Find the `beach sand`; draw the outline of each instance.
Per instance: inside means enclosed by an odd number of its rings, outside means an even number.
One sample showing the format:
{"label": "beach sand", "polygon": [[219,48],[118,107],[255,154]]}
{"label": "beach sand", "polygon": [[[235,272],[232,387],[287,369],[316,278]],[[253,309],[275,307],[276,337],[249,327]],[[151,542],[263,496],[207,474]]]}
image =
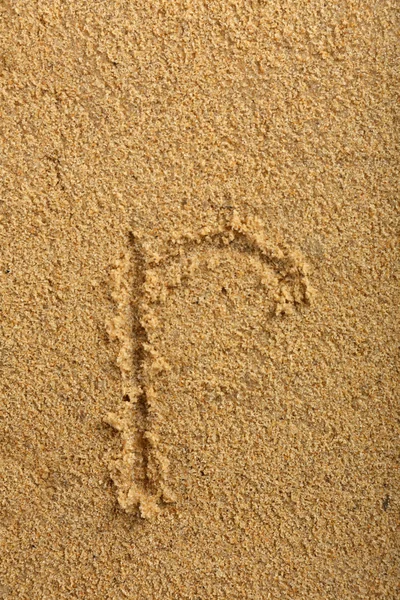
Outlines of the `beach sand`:
{"label": "beach sand", "polygon": [[0,8],[1,133],[0,220],[1,261],[0,416],[0,598],[28,600],[224,600],[393,600],[399,597],[399,545],[395,534],[399,508],[398,455],[398,258],[397,183],[399,174],[395,3],[350,1],[179,1],[4,0]]}

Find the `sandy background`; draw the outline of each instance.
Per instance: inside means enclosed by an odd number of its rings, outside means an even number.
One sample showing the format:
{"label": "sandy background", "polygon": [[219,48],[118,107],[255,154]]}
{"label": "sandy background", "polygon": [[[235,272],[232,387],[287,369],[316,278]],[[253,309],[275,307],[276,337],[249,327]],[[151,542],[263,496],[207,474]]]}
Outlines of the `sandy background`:
{"label": "sandy background", "polygon": [[396,337],[397,306],[396,187],[398,176],[398,134],[396,128],[396,19],[394,2],[324,1],[71,1],[2,0],[0,7],[1,231],[0,598],[33,600],[268,599],[397,599],[399,548],[395,535],[399,482],[395,459],[398,448]]}

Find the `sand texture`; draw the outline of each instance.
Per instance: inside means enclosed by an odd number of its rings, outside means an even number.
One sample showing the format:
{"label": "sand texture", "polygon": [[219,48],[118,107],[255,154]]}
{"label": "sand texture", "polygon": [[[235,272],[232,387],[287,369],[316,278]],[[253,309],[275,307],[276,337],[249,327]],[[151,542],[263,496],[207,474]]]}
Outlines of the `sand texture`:
{"label": "sand texture", "polygon": [[250,0],[145,2],[141,0],[5,0],[0,3],[0,256],[0,597],[9,600],[395,600],[399,597],[398,350],[398,185],[399,173],[397,15],[394,1]]}

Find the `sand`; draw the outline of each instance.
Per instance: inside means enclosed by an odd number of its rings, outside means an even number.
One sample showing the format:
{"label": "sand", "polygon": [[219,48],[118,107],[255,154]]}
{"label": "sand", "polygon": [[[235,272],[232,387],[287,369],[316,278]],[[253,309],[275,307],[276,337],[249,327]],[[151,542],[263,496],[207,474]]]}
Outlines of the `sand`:
{"label": "sand", "polygon": [[398,215],[397,208],[399,167],[397,118],[396,15],[394,2],[252,1],[69,1],[4,0],[0,8],[1,131],[0,224],[1,257],[0,420],[0,598],[28,600],[197,600],[398,599],[399,546],[396,534],[399,507],[398,446]]}

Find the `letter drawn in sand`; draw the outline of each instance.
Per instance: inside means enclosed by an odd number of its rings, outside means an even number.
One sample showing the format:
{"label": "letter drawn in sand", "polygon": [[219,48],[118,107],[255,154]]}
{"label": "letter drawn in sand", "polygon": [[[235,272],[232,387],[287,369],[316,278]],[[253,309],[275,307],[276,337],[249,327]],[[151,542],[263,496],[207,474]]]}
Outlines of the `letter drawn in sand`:
{"label": "letter drawn in sand", "polygon": [[[208,230],[197,236],[184,235],[172,241],[162,254],[153,254],[146,243],[132,236],[132,248],[118,263],[114,273],[114,298],[118,306],[118,314],[109,327],[110,336],[119,340],[121,345],[118,361],[121,372],[123,401],[119,411],[108,415],[107,422],[121,433],[122,449],[110,459],[111,475],[116,487],[120,506],[128,512],[138,512],[144,518],[151,518],[164,505],[175,501],[175,490],[169,488],[169,460],[165,449],[169,441],[162,438],[162,425],[169,417],[169,400],[176,402],[179,395],[173,392],[163,393],[170,377],[170,390],[178,390],[185,372],[190,378],[191,368],[204,371],[208,383],[219,385],[225,376],[220,358],[230,345],[230,315],[238,314],[235,306],[244,306],[249,315],[256,314],[261,327],[265,314],[265,323],[271,323],[282,315],[288,315],[310,302],[310,288],[307,276],[307,268],[300,254],[268,242],[259,223],[240,220],[235,213],[230,222],[213,231]],[[237,338],[243,347],[249,348],[248,332],[241,342],[240,323],[236,323]],[[229,367],[234,370],[236,347],[232,344]],[[257,294],[252,296],[252,288],[257,288]]]}

